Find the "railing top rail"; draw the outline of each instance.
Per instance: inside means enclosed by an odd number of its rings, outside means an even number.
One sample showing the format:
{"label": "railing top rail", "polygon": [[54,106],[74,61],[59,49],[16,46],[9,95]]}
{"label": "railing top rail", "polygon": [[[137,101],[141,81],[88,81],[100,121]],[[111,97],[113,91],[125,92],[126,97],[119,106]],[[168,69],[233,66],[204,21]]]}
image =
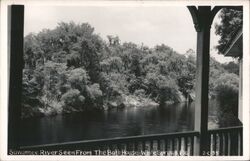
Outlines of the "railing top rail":
{"label": "railing top rail", "polygon": [[[133,136],[121,137],[102,139],[87,140],[75,141],[59,143],[45,144],[40,145],[24,146],[20,147],[20,149],[30,149],[34,148],[53,147],[63,147],[75,145],[93,144],[112,143],[126,142],[135,141],[146,141],[164,139],[169,138],[188,137],[195,136],[199,136],[199,132],[197,131],[187,131],[183,132],[177,132],[171,133],[155,134],[145,135]],[[215,133],[220,133],[233,131],[238,130],[238,131],[242,129],[242,126],[235,126],[233,127],[229,127],[216,129],[212,129],[208,130],[208,134]]]}
{"label": "railing top rail", "polygon": [[89,144],[95,143],[114,142],[120,142],[118,141],[124,142],[134,140],[140,140],[138,141],[144,140],[161,139],[169,137],[170,138],[178,137],[199,136],[199,132],[197,131],[187,131],[183,132],[167,133],[159,134],[141,135],[137,136],[119,137],[114,138],[102,139],[89,140],[75,141],[59,143],[46,144],[29,146],[23,146],[19,148],[22,149],[27,149],[36,148],[49,147],[60,146],[75,145],[86,144],[91,143]]}
{"label": "railing top rail", "polygon": [[210,129],[209,128],[208,133],[223,132],[232,131],[236,130],[240,130],[244,127],[240,126],[236,126],[232,127],[228,127],[216,129]]}

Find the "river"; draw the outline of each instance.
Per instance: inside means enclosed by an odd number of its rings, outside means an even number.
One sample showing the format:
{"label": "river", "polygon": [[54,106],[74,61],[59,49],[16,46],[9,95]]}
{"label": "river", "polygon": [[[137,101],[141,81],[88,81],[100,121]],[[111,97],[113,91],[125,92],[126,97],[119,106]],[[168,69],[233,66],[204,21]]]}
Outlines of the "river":
{"label": "river", "polygon": [[[191,131],[194,127],[194,103],[189,104],[181,103],[180,104],[168,105],[161,107],[147,107],[141,108],[137,107],[133,107],[121,109],[113,109],[105,111],[99,111],[84,113],[78,113],[37,118],[33,118],[22,120],[21,125],[21,140],[20,142],[22,146],[65,142],[70,141],[110,138],[126,136],[144,135],[151,134],[185,131]],[[209,115],[208,128],[211,129],[220,127],[238,125],[237,118],[231,118],[227,125],[220,125],[218,115],[218,104],[214,101],[209,102]]]}

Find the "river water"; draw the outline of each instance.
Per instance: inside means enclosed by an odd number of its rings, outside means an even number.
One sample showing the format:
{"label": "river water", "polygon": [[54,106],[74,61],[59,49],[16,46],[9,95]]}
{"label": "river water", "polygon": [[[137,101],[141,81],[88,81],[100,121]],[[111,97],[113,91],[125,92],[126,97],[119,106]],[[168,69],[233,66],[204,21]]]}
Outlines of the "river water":
{"label": "river water", "polygon": [[[163,133],[185,131],[191,131],[194,127],[194,103],[189,104],[181,103],[182,104],[167,105],[163,107],[142,107],[144,108],[133,107],[121,109],[113,109],[105,111],[99,111],[84,113],[78,113],[48,117],[26,119],[21,122],[21,145],[33,145],[55,143],[83,140],[98,139],[119,137],[126,136],[131,136]],[[218,111],[218,106],[216,102],[212,101],[209,104],[209,115],[208,128],[212,129],[224,126],[219,124]],[[237,118],[231,118],[227,126],[238,125]]]}

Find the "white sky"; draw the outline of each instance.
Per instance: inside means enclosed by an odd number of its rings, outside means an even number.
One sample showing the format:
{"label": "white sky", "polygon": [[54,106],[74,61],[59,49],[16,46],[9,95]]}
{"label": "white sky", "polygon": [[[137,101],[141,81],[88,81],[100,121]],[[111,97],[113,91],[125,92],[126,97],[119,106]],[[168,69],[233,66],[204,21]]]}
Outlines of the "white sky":
{"label": "white sky", "polygon": [[[68,22],[72,21],[79,23],[87,22],[95,28],[95,33],[99,34],[105,41],[107,35],[116,35],[120,37],[121,42],[133,42],[140,45],[142,43],[150,47],[163,43],[171,47],[180,54],[184,54],[190,48],[194,50],[196,49],[196,32],[194,28],[191,16],[188,10],[185,6],[166,6],[162,7],[158,6],[148,7],[140,7],[136,6],[132,7],[110,6],[47,6],[27,6],[25,8],[25,21],[24,34],[26,35],[31,32],[37,33],[45,28],[53,29],[57,26],[58,22]],[[216,54],[214,47],[217,43],[218,37],[215,36],[214,31],[214,26],[211,29],[211,56],[216,58],[218,61],[223,62],[231,61],[232,59],[225,58],[224,56]],[[217,16],[215,21],[218,21]]]}

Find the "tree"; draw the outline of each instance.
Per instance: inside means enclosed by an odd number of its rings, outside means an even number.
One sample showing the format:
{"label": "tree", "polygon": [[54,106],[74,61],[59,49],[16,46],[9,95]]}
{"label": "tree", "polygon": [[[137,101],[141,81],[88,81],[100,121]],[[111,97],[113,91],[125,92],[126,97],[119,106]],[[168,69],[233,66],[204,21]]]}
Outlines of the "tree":
{"label": "tree", "polygon": [[219,53],[222,53],[225,48],[227,43],[231,40],[232,37],[238,29],[242,27],[243,23],[243,13],[244,12],[231,9],[223,8],[225,9],[222,9],[219,15],[220,20],[221,20],[219,24],[215,24],[215,34],[216,34],[220,36],[219,45],[216,46],[217,50],[218,48]]}
{"label": "tree", "polygon": [[74,110],[78,111],[79,110],[83,110],[83,106],[85,101],[85,97],[81,95],[79,90],[75,89],[72,89],[67,92],[68,93],[63,94],[61,99],[63,103],[63,108],[64,106],[63,110],[66,112]]}
{"label": "tree", "polygon": [[72,89],[78,89],[82,94],[85,93],[86,93],[86,87],[89,82],[89,77],[86,71],[82,68],[77,68],[72,70],[71,70],[68,75],[68,80],[70,84]]}
{"label": "tree", "polygon": [[185,74],[187,75],[184,75],[178,78],[178,84],[180,92],[182,92],[186,99],[188,99],[190,93],[193,91],[194,87],[194,78],[189,74]]}
{"label": "tree", "polygon": [[[43,79],[36,79],[38,78],[36,74],[32,70],[28,69],[24,69],[23,73],[22,88],[22,103],[21,114],[21,118],[24,118],[33,116],[40,115],[39,107],[42,107],[42,102],[40,98],[41,94],[42,87],[43,83]],[[39,80],[41,81],[38,81]]]}
{"label": "tree", "polygon": [[222,65],[226,71],[227,70],[229,73],[233,73],[239,75],[239,63],[236,63],[232,61],[231,62],[223,64]]}
{"label": "tree", "polygon": [[[124,99],[131,96],[142,100],[151,99],[161,104],[179,102],[182,94],[186,97],[194,92],[195,74],[196,71],[194,51],[188,50],[186,55],[179,54],[165,44],[157,45],[152,48],[130,42],[126,42],[121,44],[118,36],[108,36],[108,42],[103,41],[100,36],[94,33],[94,28],[87,23],[77,24],[73,22],[67,23],[62,22],[54,29],[49,30],[47,29],[43,30],[37,34],[30,34],[24,38],[24,56],[25,68],[23,74],[23,102],[22,113],[24,116],[42,114],[47,114],[54,111],[58,114],[60,111],[67,112],[100,109],[104,107],[117,107],[120,105],[124,106]],[[211,59],[210,76],[210,90],[213,95],[224,99],[223,90],[230,91],[231,86],[224,88],[221,82],[224,78],[220,81],[215,81],[223,74],[228,74],[232,69],[225,65],[223,66],[215,60]],[[232,74],[228,79],[237,76]]]}
{"label": "tree", "polygon": [[146,77],[146,84],[148,84],[148,88],[149,87],[147,92],[150,92],[151,97],[161,104],[164,104],[166,101],[175,103],[179,101],[178,91],[178,87],[175,82],[175,80],[170,77],[167,77],[160,74],[152,73],[148,73]]}
{"label": "tree", "polygon": [[223,74],[216,80],[214,89],[217,96],[218,101],[219,101],[221,106],[223,110],[227,112],[231,112],[237,116],[238,96],[238,84],[239,80],[237,75],[235,74],[230,73],[227,73]]}
{"label": "tree", "polygon": [[117,46],[115,45],[120,45],[120,40],[118,36],[107,35],[109,36],[107,36],[109,43],[109,45],[112,46],[112,45]]}

